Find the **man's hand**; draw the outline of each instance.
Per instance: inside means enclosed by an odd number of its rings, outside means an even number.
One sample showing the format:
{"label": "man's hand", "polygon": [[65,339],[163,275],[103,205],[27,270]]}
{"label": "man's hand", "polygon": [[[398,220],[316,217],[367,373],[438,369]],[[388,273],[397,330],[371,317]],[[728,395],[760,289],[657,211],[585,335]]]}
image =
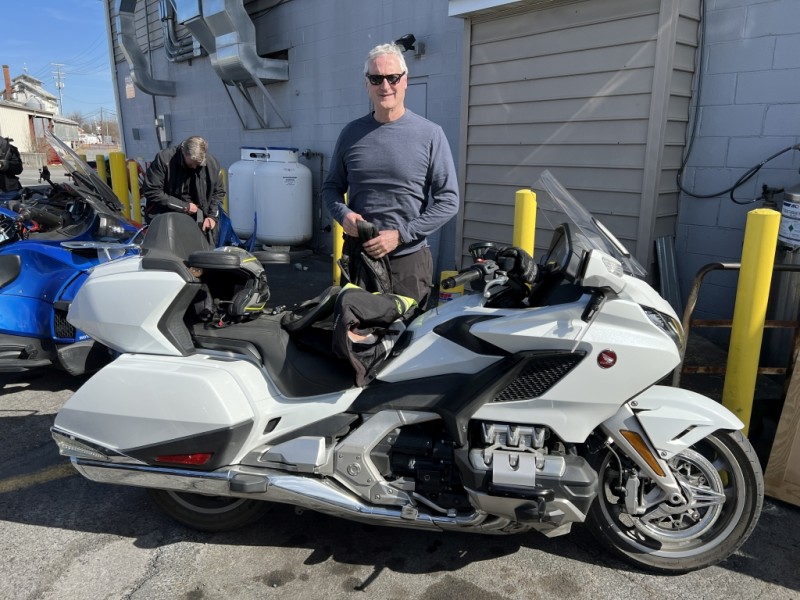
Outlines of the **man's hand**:
{"label": "man's hand", "polygon": [[364,251],[371,257],[375,259],[379,259],[396,249],[400,244],[400,234],[398,230],[384,230],[379,232],[378,236],[367,241],[362,244]]}
{"label": "man's hand", "polygon": [[359,237],[357,222],[360,221],[364,221],[364,218],[359,214],[354,212],[350,212],[345,215],[343,220],[342,225],[345,234],[354,237]]}
{"label": "man's hand", "polygon": [[192,215],[196,214],[198,210],[198,206],[195,204],[191,202],[190,201],[187,207],[187,213],[191,215]]}
{"label": "man's hand", "polygon": [[202,224],[202,230],[205,232],[211,230],[213,230],[216,224],[216,220],[214,218],[210,217],[205,217]]}

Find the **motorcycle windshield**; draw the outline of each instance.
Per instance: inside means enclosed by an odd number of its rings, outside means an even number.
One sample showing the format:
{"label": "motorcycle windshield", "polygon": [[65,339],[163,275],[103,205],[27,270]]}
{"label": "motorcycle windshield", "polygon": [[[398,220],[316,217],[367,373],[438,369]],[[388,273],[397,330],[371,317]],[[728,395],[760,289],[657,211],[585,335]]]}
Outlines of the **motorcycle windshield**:
{"label": "motorcycle windshield", "polygon": [[[52,149],[57,153],[62,164],[70,174],[75,187],[79,189],[89,197],[85,199],[99,208],[106,207],[115,212],[122,212],[124,207],[113,191],[96,173],[89,165],[85,162],[65,143],[49,131],[45,131],[45,136]],[[91,202],[95,199],[99,202]]]}
{"label": "motorcycle windshield", "polygon": [[619,240],[597,219],[589,213],[555,177],[549,170],[545,170],[531,188],[536,192],[538,212],[538,218],[543,218],[554,231],[561,223],[567,223],[571,232],[579,231],[582,235],[571,235],[573,245],[586,251],[596,249],[610,255],[621,263],[624,271],[628,274],[638,278],[645,278],[647,273],[641,264],[636,260]]}

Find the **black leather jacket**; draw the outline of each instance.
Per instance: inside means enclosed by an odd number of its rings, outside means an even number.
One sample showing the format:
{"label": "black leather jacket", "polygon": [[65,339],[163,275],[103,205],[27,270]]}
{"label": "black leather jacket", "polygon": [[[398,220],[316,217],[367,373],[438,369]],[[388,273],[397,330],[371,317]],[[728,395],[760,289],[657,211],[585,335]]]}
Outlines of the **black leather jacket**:
{"label": "black leather jacket", "polygon": [[22,172],[23,166],[20,154],[17,148],[11,143],[11,139],[0,136],[0,192],[8,192],[20,190],[22,186],[17,176]]}
{"label": "black leather jacket", "polygon": [[147,169],[142,191],[146,199],[146,216],[150,219],[157,214],[168,212],[186,212],[189,202],[196,204],[206,217],[217,218],[220,204],[225,194],[221,176],[219,163],[211,154],[206,154],[206,166],[190,169],[185,165],[179,145],[160,151]]}

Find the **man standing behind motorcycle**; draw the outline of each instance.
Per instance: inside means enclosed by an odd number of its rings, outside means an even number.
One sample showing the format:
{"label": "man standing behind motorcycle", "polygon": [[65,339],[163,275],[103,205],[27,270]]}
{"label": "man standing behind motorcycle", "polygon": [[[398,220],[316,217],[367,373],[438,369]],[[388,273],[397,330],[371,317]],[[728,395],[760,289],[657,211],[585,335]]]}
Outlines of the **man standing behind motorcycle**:
{"label": "man standing behind motorcycle", "polygon": [[17,191],[22,188],[18,176],[23,171],[23,166],[20,154],[17,148],[11,143],[13,139],[4,137],[0,137],[0,193]]}
{"label": "man standing behind motorcycle", "polygon": [[219,212],[219,205],[225,195],[225,191],[220,174],[219,162],[207,151],[208,145],[206,140],[199,136],[192,136],[183,141],[180,145],[160,151],[149,166],[146,172],[143,188],[143,194],[146,199],[145,217],[149,222],[157,214],[169,212],[180,212],[197,217],[199,212],[203,219],[197,221],[203,232],[211,232],[214,236]]}
{"label": "man standing behind motorcycle", "polygon": [[[429,297],[433,279],[433,265],[427,238],[451,219],[458,211],[459,203],[456,173],[449,145],[441,127],[405,108],[404,103],[408,77],[408,69],[401,50],[395,43],[375,46],[368,54],[364,70],[366,89],[375,111],[346,125],[338,138],[331,161],[329,173],[322,187],[323,200],[331,217],[342,224],[346,236],[345,249],[359,240],[359,221],[368,221],[377,228],[378,236],[362,242],[363,251],[374,260],[388,258],[393,293],[413,298],[424,311]],[[349,251],[351,273],[361,251]],[[348,193],[348,204],[344,203],[344,193]]]}

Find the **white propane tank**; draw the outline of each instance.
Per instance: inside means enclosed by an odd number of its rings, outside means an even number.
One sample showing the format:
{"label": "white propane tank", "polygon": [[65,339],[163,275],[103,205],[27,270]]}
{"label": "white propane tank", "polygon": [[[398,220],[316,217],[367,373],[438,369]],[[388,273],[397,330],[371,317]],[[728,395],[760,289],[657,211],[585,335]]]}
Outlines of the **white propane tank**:
{"label": "white propane tank", "polygon": [[241,147],[241,159],[231,165],[228,171],[228,201],[229,215],[233,229],[239,238],[246,239],[251,237],[255,230],[255,216],[256,212],[255,199],[254,174],[259,161],[264,161],[267,157],[267,149],[263,147]]}
{"label": "white propane tank", "polygon": [[792,249],[800,248],[800,186],[798,186],[784,191],[784,198],[781,211],[781,217],[779,229],[778,240],[785,246]]}
{"label": "white propane tank", "polygon": [[256,210],[258,215],[256,231],[256,240],[260,243],[267,245],[291,246],[300,245],[310,240],[312,236],[312,181],[310,169],[298,162],[298,148],[267,147],[267,161],[258,161],[254,177]]}

